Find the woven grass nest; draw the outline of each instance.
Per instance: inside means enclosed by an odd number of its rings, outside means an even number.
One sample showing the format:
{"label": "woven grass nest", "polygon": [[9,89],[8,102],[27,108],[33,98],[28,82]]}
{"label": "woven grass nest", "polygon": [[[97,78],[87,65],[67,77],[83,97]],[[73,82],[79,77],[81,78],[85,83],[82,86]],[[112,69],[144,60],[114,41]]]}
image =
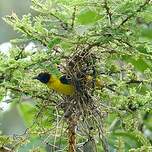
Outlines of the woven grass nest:
{"label": "woven grass nest", "polygon": [[[94,131],[93,130],[99,134],[99,139],[100,137],[103,144],[105,150],[106,148],[107,150],[106,144],[107,146],[106,141],[103,137],[103,133],[102,120],[104,117],[103,111],[101,114],[102,108],[102,107],[99,102],[99,98],[98,100],[95,94],[94,96],[95,87],[95,83],[97,74],[96,67],[96,63],[98,63],[98,60],[95,53],[96,52],[93,47],[94,46],[86,45],[88,46],[77,48],[76,51],[67,59],[66,63],[66,67],[64,71],[66,75],[70,76],[71,79],[76,89],[74,95],[70,96],[63,96],[63,100],[60,102],[60,106],[59,106],[64,112],[64,119],[65,117],[68,123],[69,135],[69,150],[67,151],[71,152],[75,151],[76,147],[76,132],[79,131],[79,133],[85,135],[88,139],[88,140],[92,138],[90,132]],[[86,75],[90,75],[92,76],[92,80],[88,83],[86,80]]]}
{"label": "woven grass nest", "polygon": [[[87,112],[87,110],[91,110],[94,106],[93,91],[94,93],[95,88],[96,72],[95,63],[96,59],[95,54],[91,53],[91,52],[88,48],[84,48],[81,50],[77,50],[75,54],[74,52],[69,58],[67,61],[65,71],[66,75],[70,76],[70,78],[75,88],[75,91],[74,95],[70,96],[66,96],[64,99],[65,103],[62,103],[63,107],[65,107],[65,114],[67,111],[68,108],[69,110],[69,117],[70,115],[74,115],[78,116],[83,115],[84,112]],[[91,75],[92,77],[92,78],[91,82],[87,82],[86,77],[87,75]],[[68,117],[68,115],[64,115],[67,117]]]}

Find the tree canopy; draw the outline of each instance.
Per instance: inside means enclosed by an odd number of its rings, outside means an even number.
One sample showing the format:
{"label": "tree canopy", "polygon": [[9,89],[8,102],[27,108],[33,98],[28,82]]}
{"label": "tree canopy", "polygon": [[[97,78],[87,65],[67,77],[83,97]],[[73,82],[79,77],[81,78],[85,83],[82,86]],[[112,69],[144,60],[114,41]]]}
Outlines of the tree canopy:
{"label": "tree canopy", "polygon": [[[1,52],[0,69],[0,98],[2,99],[9,93],[11,105],[17,107],[27,128],[21,135],[8,136],[2,133],[1,137],[1,149],[10,149],[10,151],[38,151],[43,152],[66,151],[73,152],[77,151],[90,152],[103,151],[110,152],[114,151],[123,152],[123,151],[138,152],[143,151],[148,152],[152,152],[152,122],[151,106],[152,104],[152,71],[152,14],[152,5],[151,0],[113,0],[73,0],[69,1],[63,0],[31,0],[32,4],[31,6],[32,12],[19,18],[15,13],[2,18],[17,31],[23,35],[11,41],[12,47],[7,54]],[[39,73],[45,71],[58,76],[65,74],[71,77],[77,93],[73,96],[66,96],[56,93],[32,78]],[[87,74],[92,76],[91,86],[87,86],[84,79]],[[95,87],[95,79],[100,79],[101,84],[99,89]],[[34,45],[32,49],[25,47],[30,44]]]}

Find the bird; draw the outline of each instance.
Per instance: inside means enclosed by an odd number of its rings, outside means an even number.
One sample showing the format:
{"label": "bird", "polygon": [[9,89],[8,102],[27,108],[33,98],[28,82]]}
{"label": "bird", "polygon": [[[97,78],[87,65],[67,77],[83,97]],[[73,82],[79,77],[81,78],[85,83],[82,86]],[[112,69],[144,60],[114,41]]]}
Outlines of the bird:
{"label": "bird", "polygon": [[[59,78],[55,75],[51,74],[47,72],[43,72],[41,73],[39,73],[36,77],[32,78],[35,79],[39,80],[42,83],[46,84],[48,87],[48,88],[52,89],[58,93],[61,94],[70,96],[75,94],[73,93],[75,93],[77,89],[76,88],[72,82],[71,78],[69,76],[63,75],[60,77]],[[101,79],[96,78],[95,84],[97,87],[101,87],[103,85],[101,81],[99,80]],[[93,81],[93,77],[89,75],[88,75],[85,77],[88,83],[88,84],[92,82]]]}
{"label": "bird", "polygon": [[49,87],[48,88],[52,89],[58,93],[60,94],[69,95],[73,95],[75,91],[75,88],[71,81],[71,80],[68,76],[64,75],[59,78],[55,75],[50,74],[46,72],[42,72],[44,73],[37,74],[39,75],[33,78],[36,79],[45,84]]}

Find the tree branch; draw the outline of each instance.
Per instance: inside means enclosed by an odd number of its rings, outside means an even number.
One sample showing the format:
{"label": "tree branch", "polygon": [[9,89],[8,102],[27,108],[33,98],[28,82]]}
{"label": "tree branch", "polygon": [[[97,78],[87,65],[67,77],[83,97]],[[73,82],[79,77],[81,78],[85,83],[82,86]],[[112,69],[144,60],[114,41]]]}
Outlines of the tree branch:
{"label": "tree branch", "polygon": [[71,30],[72,28],[73,30],[75,20],[76,14],[76,7],[75,5],[74,10],[72,16]]}
{"label": "tree branch", "polygon": [[128,16],[122,21],[118,27],[119,28],[123,25],[130,19],[135,16],[138,12],[141,12],[144,7],[149,4],[151,0],[145,0],[145,2],[141,5],[139,7],[135,12]]}
{"label": "tree branch", "polygon": [[68,128],[69,142],[68,152],[76,152],[76,131],[75,133],[76,130],[77,122],[76,118],[77,119],[75,116],[71,116],[68,121]]}
{"label": "tree branch", "polygon": [[[31,96],[33,98],[37,98],[42,100],[50,100],[50,99],[48,99],[48,98],[41,95],[36,94],[38,95],[31,95],[30,90],[29,91],[29,92],[25,90],[20,89],[20,88],[9,86],[3,86],[7,89],[9,89],[13,91],[23,93],[23,94]],[[56,102],[55,101],[51,99],[52,104],[53,103],[56,104]]]}
{"label": "tree branch", "polygon": [[110,10],[110,7],[108,5],[108,0],[104,0],[104,7],[106,10],[107,15],[109,19],[110,25],[112,25],[112,14]]}

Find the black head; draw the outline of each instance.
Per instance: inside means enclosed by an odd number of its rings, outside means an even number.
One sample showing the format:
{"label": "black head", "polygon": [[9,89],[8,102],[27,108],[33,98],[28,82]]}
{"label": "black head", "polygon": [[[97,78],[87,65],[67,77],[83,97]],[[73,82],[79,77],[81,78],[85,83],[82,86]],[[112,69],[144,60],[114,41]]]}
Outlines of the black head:
{"label": "black head", "polygon": [[49,82],[51,75],[49,73],[46,72],[42,73],[41,73],[37,76],[33,78],[36,79],[42,82],[42,83],[46,83],[45,84]]}

